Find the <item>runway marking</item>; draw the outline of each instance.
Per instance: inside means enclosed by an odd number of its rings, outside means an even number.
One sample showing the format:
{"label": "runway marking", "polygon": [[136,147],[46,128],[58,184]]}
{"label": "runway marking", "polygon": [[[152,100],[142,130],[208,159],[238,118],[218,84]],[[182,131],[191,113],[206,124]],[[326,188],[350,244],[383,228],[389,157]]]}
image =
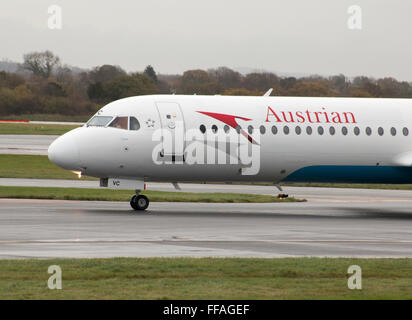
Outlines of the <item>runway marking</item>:
{"label": "runway marking", "polygon": [[0,244],[25,243],[169,243],[173,242],[177,243],[181,242],[206,243],[228,243],[226,242],[245,243],[257,242],[262,243],[389,243],[405,243],[407,244],[412,243],[412,240],[384,240],[362,239],[343,239],[339,240],[333,239],[290,239],[268,240],[261,239],[257,240],[224,239],[146,239],[148,240],[140,239],[112,240],[98,240],[100,239],[93,240],[71,239],[57,239],[55,240],[0,240]]}

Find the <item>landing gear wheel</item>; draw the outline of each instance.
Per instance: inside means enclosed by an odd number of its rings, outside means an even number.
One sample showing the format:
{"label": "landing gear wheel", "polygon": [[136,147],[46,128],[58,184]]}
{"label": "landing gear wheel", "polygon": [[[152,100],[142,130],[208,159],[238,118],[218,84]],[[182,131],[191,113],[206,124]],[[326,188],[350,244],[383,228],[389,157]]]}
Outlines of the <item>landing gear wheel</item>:
{"label": "landing gear wheel", "polygon": [[135,195],[131,198],[130,203],[131,207],[135,210],[137,211],[141,210],[145,210],[148,208],[149,204],[149,200],[146,196],[142,195]]}

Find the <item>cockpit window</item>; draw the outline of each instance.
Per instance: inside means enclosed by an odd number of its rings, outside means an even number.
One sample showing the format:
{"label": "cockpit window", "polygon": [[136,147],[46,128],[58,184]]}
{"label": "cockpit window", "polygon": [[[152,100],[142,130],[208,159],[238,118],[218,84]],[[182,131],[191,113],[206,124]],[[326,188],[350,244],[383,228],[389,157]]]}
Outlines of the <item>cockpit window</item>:
{"label": "cockpit window", "polygon": [[108,116],[95,116],[87,123],[87,127],[93,126],[102,127],[106,126],[113,118],[114,117]]}
{"label": "cockpit window", "polygon": [[112,127],[122,129],[128,129],[128,117],[117,117],[110,123],[109,127]]}
{"label": "cockpit window", "polygon": [[140,129],[140,124],[138,120],[134,117],[130,117],[130,130],[135,130],[135,131]]}

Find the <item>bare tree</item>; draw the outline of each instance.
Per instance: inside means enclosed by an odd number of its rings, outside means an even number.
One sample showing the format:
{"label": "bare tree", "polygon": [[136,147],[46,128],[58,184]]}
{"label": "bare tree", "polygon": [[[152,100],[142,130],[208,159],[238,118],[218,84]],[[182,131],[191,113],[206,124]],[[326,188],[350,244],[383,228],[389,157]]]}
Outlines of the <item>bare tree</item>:
{"label": "bare tree", "polygon": [[23,63],[23,68],[32,72],[37,75],[40,75],[46,78],[50,77],[54,67],[58,66],[60,63],[60,59],[57,55],[56,57],[51,51],[47,51],[41,52],[33,52],[23,55],[24,62]]}

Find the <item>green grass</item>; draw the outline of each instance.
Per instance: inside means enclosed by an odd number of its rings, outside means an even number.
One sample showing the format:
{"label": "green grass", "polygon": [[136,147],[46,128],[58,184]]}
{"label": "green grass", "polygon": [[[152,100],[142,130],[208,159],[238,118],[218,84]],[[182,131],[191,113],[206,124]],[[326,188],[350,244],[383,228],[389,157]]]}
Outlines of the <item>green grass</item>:
{"label": "green grass", "polygon": [[[113,201],[129,201],[133,191],[125,190],[95,189],[71,188],[28,187],[11,187],[0,186],[0,198],[15,198],[38,199],[82,200]],[[277,197],[266,195],[228,193],[201,193],[179,192],[145,191],[141,193],[145,195],[153,202],[192,202],[237,203],[256,203],[279,202],[290,202],[305,201],[291,197],[284,199],[278,199]]]}
{"label": "green grass", "polygon": [[[273,259],[235,258],[115,258],[105,259],[0,260],[0,299],[412,299],[412,259],[291,258]],[[359,265],[362,269],[362,290],[349,290],[347,286],[347,270],[350,265]],[[47,280],[49,276],[47,270],[50,265],[59,265],[62,269],[62,290],[51,290],[47,288]]]}
{"label": "green grass", "polygon": [[[77,175],[67,170],[65,170],[57,166],[50,162],[47,156],[35,155],[0,155],[0,178],[16,178],[51,179],[78,179]],[[94,178],[82,177],[82,179],[92,180]]]}
{"label": "green grass", "polygon": [[0,120],[18,120],[41,121],[49,121],[70,122],[85,122],[89,119],[91,118],[92,114],[86,115],[80,115],[72,116],[57,114],[22,114],[20,115],[12,115],[2,116],[1,115]]}
{"label": "green grass", "polygon": [[25,123],[21,124],[14,124],[0,123],[0,134],[12,134],[41,135],[61,135],[65,133],[78,127],[79,126],[68,125],[36,124]]}

